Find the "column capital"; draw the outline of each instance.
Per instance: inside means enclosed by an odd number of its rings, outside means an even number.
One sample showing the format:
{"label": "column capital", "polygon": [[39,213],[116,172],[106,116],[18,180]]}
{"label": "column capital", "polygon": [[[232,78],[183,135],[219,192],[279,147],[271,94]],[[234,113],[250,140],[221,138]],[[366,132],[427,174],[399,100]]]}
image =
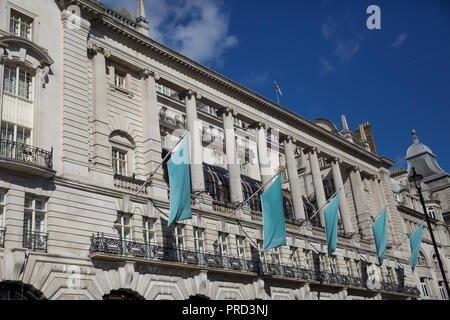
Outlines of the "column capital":
{"label": "column capital", "polygon": [[89,53],[93,55],[102,54],[106,57],[104,58],[109,58],[111,55],[111,50],[109,50],[95,42],[91,40],[92,41],[88,41],[87,48]]}
{"label": "column capital", "polygon": [[250,124],[249,128],[254,129],[263,129],[267,130],[268,128],[267,124],[266,124],[262,122],[255,122],[251,124]]}
{"label": "column capital", "polygon": [[182,101],[183,100],[187,97],[190,98],[193,96],[198,100],[200,100],[202,98],[202,94],[199,92],[192,89],[187,89],[179,93],[179,97]]}
{"label": "column capital", "polygon": [[341,159],[338,157],[331,157],[329,160],[334,163],[341,164],[343,163],[342,159]]}
{"label": "column capital", "polygon": [[311,154],[315,153],[317,154],[319,153],[319,149],[317,147],[313,147],[311,146],[303,149],[304,154]]}
{"label": "column capital", "polygon": [[151,69],[147,68],[144,68],[140,73],[141,77],[145,79],[149,78],[147,77],[151,77],[153,78],[157,81],[160,80],[160,76],[159,73]]}
{"label": "column capital", "polygon": [[359,172],[361,174],[362,171],[360,167],[358,166],[353,166],[349,168],[349,171],[352,172]]}
{"label": "column capital", "polygon": [[234,117],[236,117],[238,114],[237,110],[236,112],[232,107],[227,107],[229,106],[221,108],[217,112],[217,114],[219,117],[223,115],[229,116],[230,114]]}
{"label": "column capital", "polygon": [[286,135],[282,134],[281,136],[280,134],[280,143],[282,143],[286,141],[287,142],[292,142],[294,144],[298,141],[291,135]]}

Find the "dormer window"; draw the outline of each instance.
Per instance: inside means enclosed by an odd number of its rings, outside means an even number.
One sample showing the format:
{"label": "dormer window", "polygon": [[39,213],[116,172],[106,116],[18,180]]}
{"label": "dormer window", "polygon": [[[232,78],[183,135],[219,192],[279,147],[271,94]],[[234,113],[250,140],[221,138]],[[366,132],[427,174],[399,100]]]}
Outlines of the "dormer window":
{"label": "dormer window", "polygon": [[11,34],[31,41],[32,39],[32,31],[33,19],[15,10],[11,10],[10,23],[10,32]]}

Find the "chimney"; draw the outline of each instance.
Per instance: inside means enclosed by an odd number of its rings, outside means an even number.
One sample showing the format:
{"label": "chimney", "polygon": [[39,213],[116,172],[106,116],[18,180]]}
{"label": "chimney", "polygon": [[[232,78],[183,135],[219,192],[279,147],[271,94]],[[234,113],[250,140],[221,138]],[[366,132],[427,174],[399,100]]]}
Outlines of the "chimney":
{"label": "chimney", "polygon": [[145,10],[143,0],[138,0],[137,7],[137,17],[136,21],[138,26],[137,31],[148,37],[149,35],[149,31],[148,20],[147,22],[146,17]]}

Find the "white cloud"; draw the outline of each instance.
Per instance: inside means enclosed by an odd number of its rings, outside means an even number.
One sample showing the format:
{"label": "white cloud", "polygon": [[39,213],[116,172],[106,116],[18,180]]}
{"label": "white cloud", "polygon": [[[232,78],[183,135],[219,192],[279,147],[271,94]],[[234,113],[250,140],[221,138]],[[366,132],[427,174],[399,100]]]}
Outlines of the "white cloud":
{"label": "white cloud", "polygon": [[150,22],[150,37],[158,41],[196,61],[206,64],[211,63],[221,66],[223,63],[223,56],[226,50],[236,46],[239,42],[236,36],[229,34],[229,13],[224,7],[223,0],[183,0],[179,1],[171,0],[153,0],[145,2],[147,18]]}
{"label": "white cloud", "polygon": [[342,62],[350,62],[355,54],[359,51],[359,45],[357,42],[353,41],[346,41],[338,40],[335,45],[334,53],[341,61]]}
{"label": "white cloud", "polygon": [[319,73],[323,74],[334,71],[336,69],[332,66],[331,62],[327,59],[322,57],[320,60],[321,68],[321,72]]}
{"label": "white cloud", "polygon": [[400,34],[392,45],[392,47],[397,48],[399,48],[403,43],[404,42],[405,42],[407,38],[407,34],[408,33],[404,32]]}
{"label": "white cloud", "polygon": [[321,24],[321,31],[323,36],[325,39],[329,39],[334,33],[337,27],[337,25],[330,19],[332,18],[327,18],[327,20]]}

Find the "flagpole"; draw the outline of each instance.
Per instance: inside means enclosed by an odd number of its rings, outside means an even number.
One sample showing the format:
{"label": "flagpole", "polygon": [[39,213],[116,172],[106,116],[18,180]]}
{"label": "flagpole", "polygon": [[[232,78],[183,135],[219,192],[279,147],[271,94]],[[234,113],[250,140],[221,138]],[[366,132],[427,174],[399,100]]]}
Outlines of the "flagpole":
{"label": "flagpole", "polygon": [[167,154],[164,158],[159,164],[155,170],[149,175],[149,177],[139,189],[137,192],[136,196],[138,196],[152,178],[163,164],[166,161],[173,151],[178,145],[186,135],[188,132],[188,130],[186,130],[182,136],[181,136],[177,142]]}
{"label": "flagpole", "polygon": [[276,94],[277,102],[278,105],[280,105],[279,96],[277,85],[276,81],[274,81]]}
{"label": "flagpole", "polygon": [[232,217],[234,215],[247,203],[258,193],[268,185],[274,178],[280,174],[281,170],[280,168],[279,168],[274,176],[264,184],[255,192],[246,200],[239,205],[238,205],[237,209],[228,217]]}
{"label": "flagpole", "polygon": [[[328,203],[332,200],[343,187],[342,185],[341,187],[339,187],[337,191],[321,206],[311,217],[306,219],[308,221],[312,220]],[[300,232],[305,225],[303,224],[297,232]]]}

